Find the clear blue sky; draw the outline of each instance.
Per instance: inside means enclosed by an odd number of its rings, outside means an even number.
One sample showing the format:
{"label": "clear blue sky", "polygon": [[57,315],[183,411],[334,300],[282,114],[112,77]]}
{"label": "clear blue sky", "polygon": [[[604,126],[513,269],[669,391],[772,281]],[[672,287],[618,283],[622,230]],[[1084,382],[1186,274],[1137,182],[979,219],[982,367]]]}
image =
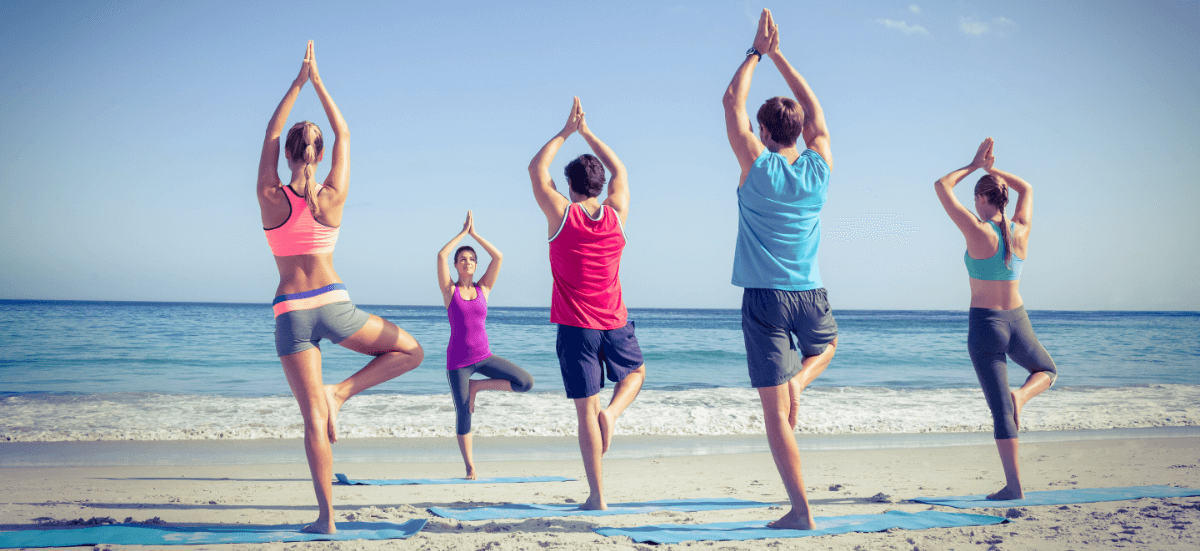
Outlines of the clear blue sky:
{"label": "clear blue sky", "polygon": [[[261,227],[253,186],[265,123],[300,66],[306,40],[314,39],[321,74],[353,131],[351,189],[334,263],[356,302],[367,304],[441,304],[435,281],[435,252],[458,231],[467,208],[476,212],[477,228],[507,255],[493,304],[513,306],[548,306],[550,287],[544,219],[534,202],[525,167],[538,148],[563,125],[573,94],[581,97],[591,128],[617,152],[629,169],[632,197],[622,278],[629,307],[738,307],[741,291],[729,284],[736,229],[737,163],[726,142],[720,98],[753,35],[759,3],[631,2],[458,3],[406,2],[262,2],[192,3],[9,1],[0,3],[0,192],[0,298],[269,302],[278,279]],[[835,164],[823,218],[822,275],[835,308],[965,309],[969,298],[961,237],[936,201],[932,181],[969,161],[980,139],[995,137],[998,166],[1029,179],[1036,189],[1035,222],[1021,291],[1030,309],[1200,309],[1200,223],[1194,211],[1200,203],[1200,2],[986,2],[873,3],[789,2],[771,6],[781,30],[782,50],[813,86],[829,120]],[[749,108],[789,91],[768,62],[756,72]],[[291,115],[329,128],[314,93],[307,86]],[[560,152],[553,174],[569,159],[587,150],[576,136]],[[969,201],[970,182],[958,194]]]}

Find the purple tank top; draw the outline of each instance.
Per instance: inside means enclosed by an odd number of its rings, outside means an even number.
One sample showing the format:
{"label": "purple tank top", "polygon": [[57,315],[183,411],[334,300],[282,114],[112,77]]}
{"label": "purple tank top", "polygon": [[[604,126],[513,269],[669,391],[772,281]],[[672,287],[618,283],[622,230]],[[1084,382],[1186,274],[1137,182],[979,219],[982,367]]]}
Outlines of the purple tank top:
{"label": "purple tank top", "polygon": [[447,313],[451,329],[451,334],[447,349],[447,369],[452,370],[468,366],[487,359],[491,354],[485,327],[487,312],[486,298],[475,285],[477,299],[468,301],[461,298],[457,284],[455,285]]}

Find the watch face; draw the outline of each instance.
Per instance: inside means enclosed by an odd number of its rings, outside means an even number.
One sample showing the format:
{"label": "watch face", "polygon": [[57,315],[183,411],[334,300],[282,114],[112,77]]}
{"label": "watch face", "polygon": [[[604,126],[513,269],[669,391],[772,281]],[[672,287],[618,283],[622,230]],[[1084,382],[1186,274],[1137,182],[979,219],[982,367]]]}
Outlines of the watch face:
{"label": "watch face", "polygon": [[757,51],[752,47],[746,51],[746,54],[747,56],[757,54]]}

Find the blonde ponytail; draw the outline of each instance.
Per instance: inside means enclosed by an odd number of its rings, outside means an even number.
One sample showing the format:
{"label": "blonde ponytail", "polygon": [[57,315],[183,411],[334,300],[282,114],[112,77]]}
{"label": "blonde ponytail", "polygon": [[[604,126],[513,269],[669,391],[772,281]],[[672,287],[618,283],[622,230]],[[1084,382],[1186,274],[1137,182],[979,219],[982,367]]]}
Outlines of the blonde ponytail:
{"label": "blonde ponytail", "polygon": [[317,125],[308,121],[303,121],[296,124],[289,130],[285,146],[289,159],[293,162],[301,162],[305,163],[303,170],[304,179],[303,190],[305,200],[314,217],[318,216],[320,211],[317,201],[320,187],[315,178],[315,171],[317,160],[323,149],[323,140],[321,132]]}
{"label": "blonde ponytail", "polygon": [[320,210],[317,201],[317,197],[320,188],[315,179],[315,171],[318,154],[313,142],[320,139],[320,132],[316,125],[310,123],[305,127],[304,132],[305,149],[303,155],[303,159],[306,164],[303,170],[305,179],[305,199],[314,217],[319,216]]}

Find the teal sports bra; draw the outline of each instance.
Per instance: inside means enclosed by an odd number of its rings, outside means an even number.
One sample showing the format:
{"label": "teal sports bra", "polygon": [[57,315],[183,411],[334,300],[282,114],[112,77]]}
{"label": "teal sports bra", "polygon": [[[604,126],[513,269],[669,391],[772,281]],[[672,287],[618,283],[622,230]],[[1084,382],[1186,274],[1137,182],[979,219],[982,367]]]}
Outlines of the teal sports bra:
{"label": "teal sports bra", "polygon": [[[964,254],[965,262],[969,277],[980,280],[999,281],[1006,281],[1019,280],[1023,266],[1024,261],[1013,254],[1010,262],[1012,269],[1007,268],[1004,261],[1005,245],[999,226],[994,221],[988,220],[990,225],[1000,238],[996,252],[992,257],[985,259],[974,259],[969,256],[969,252]],[[1013,231],[1013,225],[1010,221],[1010,235]]]}

